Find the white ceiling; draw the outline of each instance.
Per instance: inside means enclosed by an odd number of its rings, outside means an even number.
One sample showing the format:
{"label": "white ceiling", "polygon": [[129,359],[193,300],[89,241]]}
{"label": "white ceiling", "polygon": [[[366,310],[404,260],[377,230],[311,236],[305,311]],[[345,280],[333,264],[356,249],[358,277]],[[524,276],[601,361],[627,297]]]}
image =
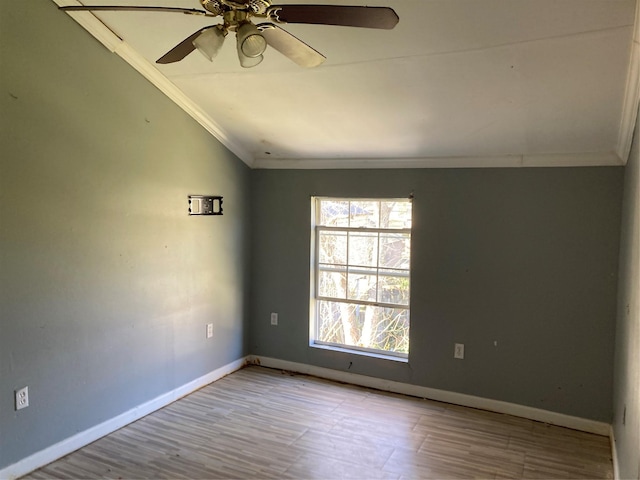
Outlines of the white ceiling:
{"label": "white ceiling", "polygon": [[[302,69],[273,49],[267,50],[263,63],[252,69],[242,69],[238,63],[234,41],[230,36],[214,64],[195,51],[179,63],[154,67],[188,97],[214,125],[211,130],[249,164],[258,167],[329,165],[375,165],[377,161],[404,166],[416,159],[438,159],[439,166],[456,163],[456,158],[465,158],[466,165],[484,166],[501,158],[548,158],[550,163],[571,164],[567,159],[584,158],[596,164],[621,163],[620,137],[625,122],[624,103],[630,62],[636,2],[632,0],[378,0],[368,5],[393,7],[401,20],[391,31],[312,25],[288,25],[282,26],[324,54],[328,60],[318,68]],[[137,53],[152,63],[188,35],[219,20],[171,13],[130,12],[94,12],[95,16]],[[83,4],[155,5],[200,8],[198,0],[85,0]],[[281,0],[274,3],[325,3],[318,0]],[[369,2],[335,1],[326,3],[362,5]]]}

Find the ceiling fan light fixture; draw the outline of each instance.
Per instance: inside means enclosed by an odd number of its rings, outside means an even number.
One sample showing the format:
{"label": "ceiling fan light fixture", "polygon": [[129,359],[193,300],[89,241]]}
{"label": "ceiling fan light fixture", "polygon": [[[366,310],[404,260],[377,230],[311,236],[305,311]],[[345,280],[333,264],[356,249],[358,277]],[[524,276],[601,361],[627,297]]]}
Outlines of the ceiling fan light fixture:
{"label": "ceiling fan light fixture", "polygon": [[256,66],[262,62],[264,57],[260,55],[256,57],[249,57],[243,54],[240,48],[238,48],[238,56],[240,64],[244,68],[251,68]]}
{"label": "ceiling fan light fixture", "polygon": [[213,61],[217,55],[224,42],[226,32],[217,26],[204,30],[193,42],[193,44],[199,52],[201,52],[208,60]]}
{"label": "ceiling fan light fixture", "polygon": [[262,56],[267,46],[266,40],[255,25],[249,22],[244,22],[238,27],[236,35],[237,37],[238,50],[245,56],[251,58],[256,58]]}

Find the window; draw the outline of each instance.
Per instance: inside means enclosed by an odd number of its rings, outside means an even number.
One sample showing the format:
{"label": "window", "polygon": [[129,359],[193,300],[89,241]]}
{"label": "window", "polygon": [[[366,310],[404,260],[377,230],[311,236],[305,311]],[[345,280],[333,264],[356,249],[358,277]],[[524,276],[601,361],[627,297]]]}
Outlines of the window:
{"label": "window", "polygon": [[410,266],[412,205],[409,199],[354,199],[313,197],[312,202],[314,236],[312,248],[314,279],[312,288],[311,343],[406,358],[409,350],[410,300]]}

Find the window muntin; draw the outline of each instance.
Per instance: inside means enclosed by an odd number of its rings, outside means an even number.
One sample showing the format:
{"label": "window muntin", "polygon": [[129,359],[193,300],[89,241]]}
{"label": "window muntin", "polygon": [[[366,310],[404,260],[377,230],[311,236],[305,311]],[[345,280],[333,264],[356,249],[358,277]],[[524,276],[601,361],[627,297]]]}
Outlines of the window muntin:
{"label": "window muntin", "polygon": [[409,346],[411,218],[411,201],[406,199],[342,199],[317,197],[313,199],[315,230],[315,278],[312,338],[313,343],[407,358]]}

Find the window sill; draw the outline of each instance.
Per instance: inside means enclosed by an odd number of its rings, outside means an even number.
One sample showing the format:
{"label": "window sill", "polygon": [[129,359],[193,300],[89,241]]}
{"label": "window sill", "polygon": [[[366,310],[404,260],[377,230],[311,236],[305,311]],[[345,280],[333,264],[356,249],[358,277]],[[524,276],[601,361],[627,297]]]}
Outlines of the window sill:
{"label": "window sill", "polygon": [[408,357],[400,357],[392,355],[387,355],[379,353],[375,353],[371,352],[329,345],[310,343],[309,346],[317,349],[333,351],[355,355],[392,361],[402,363],[408,363]]}

